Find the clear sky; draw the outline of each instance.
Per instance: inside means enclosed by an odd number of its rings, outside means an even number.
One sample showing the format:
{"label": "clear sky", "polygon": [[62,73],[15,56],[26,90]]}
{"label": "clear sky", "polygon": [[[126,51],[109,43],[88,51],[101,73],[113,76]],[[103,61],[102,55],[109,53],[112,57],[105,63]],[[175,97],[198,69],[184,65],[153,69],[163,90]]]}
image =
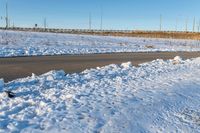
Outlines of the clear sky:
{"label": "clear sky", "polygon": [[[196,17],[196,23],[199,23],[200,19],[200,0],[8,0],[9,11],[9,15],[12,25],[14,21],[15,26],[33,27],[36,22],[39,26],[43,26],[43,19],[46,18],[47,19],[48,27],[57,28],[88,28],[89,19],[89,15],[91,12],[92,20],[92,28],[99,29],[101,20],[101,11],[103,15],[103,29],[125,29],[148,30],[158,30],[160,23],[160,15],[162,15],[163,21],[163,29],[168,30],[175,30],[177,22],[177,29],[180,30],[186,29],[185,28],[186,19],[188,19],[188,29],[192,29],[193,22],[193,18]],[[0,0],[0,16],[5,16],[5,0]],[[5,25],[5,20],[1,19],[0,22],[0,26]]]}

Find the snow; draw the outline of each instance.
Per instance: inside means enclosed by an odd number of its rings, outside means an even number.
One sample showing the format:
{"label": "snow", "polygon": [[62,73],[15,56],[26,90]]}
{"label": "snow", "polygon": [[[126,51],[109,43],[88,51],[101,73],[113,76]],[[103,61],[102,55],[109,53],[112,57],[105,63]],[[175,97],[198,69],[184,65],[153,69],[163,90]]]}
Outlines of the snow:
{"label": "snow", "polygon": [[74,54],[81,54],[102,53],[125,52],[135,52],[170,51],[200,51],[200,41],[188,40],[163,39],[138,38],[130,37],[116,37],[108,36],[74,35],[67,34],[45,33],[22,32],[12,31],[4,31],[0,30],[0,57],[23,56],[47,55],[51,55]]}
{"label": "snow", "polygon": [[132,66],[130,62],[119,65],[112,64],[104,67],[94,69],[86,70],[80,73],[67,74],[63,71],[51,71],[45,74],[38,76],[34,74],[29,77],[12,81],[4,84],[3,91],[8,90],[15,93],[16,97],[12,99],[8,98],[5,92],[0,92],[0,132],[50,132],[54,133],[59,132],[69,132],[73,133],[86,132],[124,132],[128,133],[137,132],[200,132],[200,58],[183,60],[179,56],[173,59],[165,61],[158,59],[151,62],[142,64],[138,67]]}

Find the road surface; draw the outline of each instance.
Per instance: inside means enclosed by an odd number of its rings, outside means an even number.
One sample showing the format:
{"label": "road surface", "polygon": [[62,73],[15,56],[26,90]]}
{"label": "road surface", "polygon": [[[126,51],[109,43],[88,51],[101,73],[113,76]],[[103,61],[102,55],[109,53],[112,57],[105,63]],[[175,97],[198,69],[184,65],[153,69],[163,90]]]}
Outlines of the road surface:
{"label": "road surface", "polygon": [[137,66],[139,64],[157,59],[165,59],[163,60],[175,58],[173,57],[178,56],[180,56],[185,59],[191,58],[200,57],[200,52],[157,52],[153,53],[123,53],[105,54],[101,54],[79,55],[72,55],[50,56],[45,56],[27,57],[5,58],[0,58],[0,78],[4,78],[5,82],[11,81],[17,78],[21,78],[25,77],[30,76],[34,73],[38,75],[45,73],[51,70],[63,70],[67,73],[81,72],[82,71],[86,69],[99,67],[111,64],[122,64],[120,63],[131,61],[133,65]]}

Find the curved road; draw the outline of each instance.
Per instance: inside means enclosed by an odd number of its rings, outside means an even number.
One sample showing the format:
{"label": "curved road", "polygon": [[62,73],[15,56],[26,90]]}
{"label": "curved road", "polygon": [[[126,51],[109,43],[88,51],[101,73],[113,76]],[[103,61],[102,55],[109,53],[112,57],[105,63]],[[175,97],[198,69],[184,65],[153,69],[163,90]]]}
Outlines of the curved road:
{"label": "curved road", "polygon": [[124,62],[131,61],[133,65],[137,66],[139,64],[157,59],[165,59],[163,60],[175,58],[173,57],[178,56],[180,56],[185,59],[191,58],[200,57],[200,52],[157,52],[153,53],[123,53],[105,54],[101,54],[79,55],[72,55],[50,56],[45,56],[27,57],[5,58],[0,58],[0,78],[4,78],[5,82],[11,81],[17,78],[21,78],[29,76],[33,73],[37,74],[38,75],[45,73],[51,70],[58,70],[62,69],[67,73],[81,72],[82,71],[86,69],[93,68],[100,66],[100,67],[114,63],[115,64],[120,64]]}

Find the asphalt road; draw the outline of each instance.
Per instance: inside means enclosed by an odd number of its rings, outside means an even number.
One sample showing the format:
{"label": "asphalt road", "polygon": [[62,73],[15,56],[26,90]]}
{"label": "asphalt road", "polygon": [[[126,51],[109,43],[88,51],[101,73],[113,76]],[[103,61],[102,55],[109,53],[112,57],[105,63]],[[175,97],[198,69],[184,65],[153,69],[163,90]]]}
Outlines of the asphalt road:
{"label": "asphalt road", "polygon": [[5,82],[11,81],[17,78],[21,78],[25,77],[30,76],[34,73],[38,75],[45,73],[51,70],[63,70],[67,73],[69,73],[80,72],[86,69],[99,67],[111,64],[122,64],[120,63],[131,61],[133,65],[137,66],[139,64],[157,59],[165,59],[163,60],[175,58],[173,57],[178,56],[180,56],[185,59],[191,58],[200,57],[200,52],[157,52],[153,53],[125,53],[105,54],[101,54],[79,55],[72,55],[50,56],[45,56],[27,57],[5,58],[0,58],[0,78],[4,78]]}

